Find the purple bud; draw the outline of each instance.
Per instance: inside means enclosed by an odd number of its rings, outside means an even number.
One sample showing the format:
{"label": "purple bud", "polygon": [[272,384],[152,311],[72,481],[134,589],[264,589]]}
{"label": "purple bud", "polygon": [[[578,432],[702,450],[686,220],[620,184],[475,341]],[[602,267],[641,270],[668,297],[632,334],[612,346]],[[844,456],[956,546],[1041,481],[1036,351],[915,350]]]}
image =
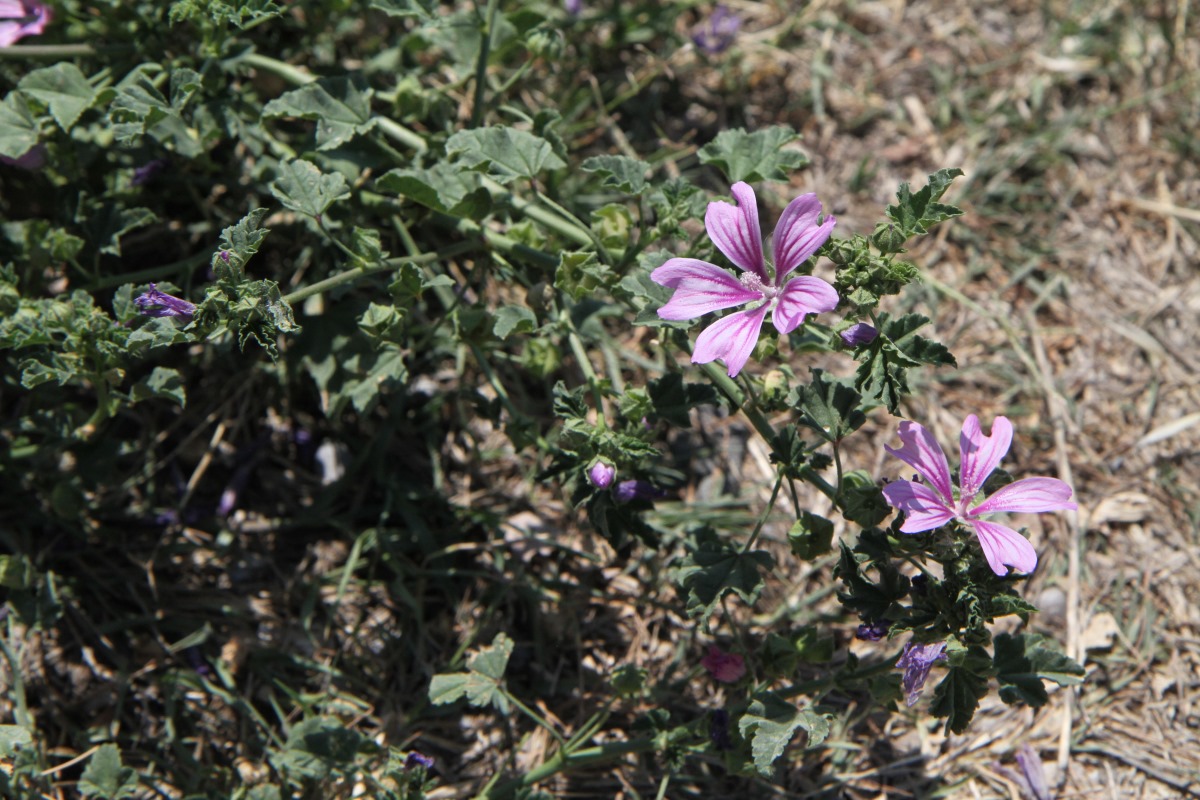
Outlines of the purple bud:
{"label": "purple bud", "polygon": [[219,255],[226,264],[230,263],[230,253],[226,250],[219,251]]}
{"label": "purple bud", "polygon": [[890,627],[890,623],[886,621],[876,621],[859,625],[855,635],[859,640],[868,641],[879,641],[886,635]]}
{"label": "purple bud", "polygon": [[190,320],[194,313],[196,308],[194,304],[182,299],[157,290],[156,284],[150,283],[148,291],[136,298],[134,303],[139,313],[147,316],[158,317],[183,317]]}
{"label": "purple bud", "polygon": [[903,669],[902,686],[906,696],[906,705],[911,706],[918,702],[925,683],[934,663],[948,658],[945,652],[946,642],[919,644],[910,641],[906,646],[896,665],[898,669]]}
{"label": "purple bud", "polygon": [[572,15],[577,15],[581,13],[583,4],[581,0],[565,0],[564,5],[566,12]]}
{"label": "purple bud", "polygon": [[842,341],[849,346],[855,347],[871,343],[878,335],[878,330],[873,326],[867,323],[856,323],[844,331],[840,334]]}
{"label": "purple bud", "polygon": [[722,4],[718,4],[708,19],[702,22],[693,29],[692,39],[698,48],[712,55],[718,54],[729,48],[733,43],[739,30],[741,21],[739,16],[731,12]]}
{"label": "purple bud", "polygon": [[616,472],[615,467],[603,461],[597,461],[589,468],[588,477],[592,485],[599,489],[606,489],[611,485],[615,477]]}
{"label": "purple bud", "polygon": [[160,172],[170,165],[166,159],[153,159],[140,167],[135,168],[131,182],[132,186],[141,186],[151,181]]}
{"label": "purple bud", "polygon": [[614,495],[618,503],[626,503],[636,500],[651,500],[661,497],[664,493],[648,482],[637,480],[626,480],[617,484],[614,490]]}
{"label": "purple bud", "polygon": [[418,767],[428,770],[432,768],[434,764],[434,759],[421,753],[416,751],[411,751],[406,758],[405,767],[411,769]]}

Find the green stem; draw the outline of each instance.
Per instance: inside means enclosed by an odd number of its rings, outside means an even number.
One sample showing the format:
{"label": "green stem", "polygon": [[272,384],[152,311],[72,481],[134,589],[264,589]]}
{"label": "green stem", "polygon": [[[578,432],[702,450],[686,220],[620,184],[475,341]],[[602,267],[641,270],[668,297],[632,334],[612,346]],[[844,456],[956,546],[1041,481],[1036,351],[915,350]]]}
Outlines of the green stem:
{"label": "green stem", "polygon": [[477,796],[476,800],[499,800],[510,797],[520,789],[530,787],[559,773],[610,762],[630,754],[650,752],[656,748],[656,741],[650,737],[622,742],[615,742],[569,753],[564,750],[560,750],[546,762],[527,773],[524,777],[510,781]]}
{"label": "green stem", "polygon": [[212,255],[201,253],[166,265],[148,268],[134,272],[108,276],[94,280],[85,288],[91,292],[123,285],[128,283],[139,284],[185,272],[190,273],[200,266],[210,262]]}
{"label": "green stem", "polygon": [[767,505],[760,516],[752,533],[742,549],[742,554],[748,553],[750,549],[760,534],[775,504],[782,486],[783,478],[781,473],[777,478],[770,498]]}
{"label": "green stem", "polygon": [[390,259],[371,266],[351,269],[289,293],[282,298],[286,302],[293,305],[314,295],[322,293],[340,285],[352,282],[366,276],[394,270],[406,263],[424,264],[438,261],[471,249],[473,245],[469,243],[460,243],[442,249],[433,253],[427,253]]}
{"label": "green stem", "polygon": [[65,44],[49,45],[41,44],[0,47],[0,59],[7,58],[54,59],[90,56],[105,53],[127,52],[132,48],[126,45],[104,45],[98,46],[87,44]]}
{"label": "green stem", "polygon": [[482,124],[486,108],[487,68],[490,52],[490,46],[498,4],[497,0],[488,0],[486,8],[479,54],[475,75],[475,88],[470,127],[475,128]]}
{"label": "green stem", "polygon": [[565,747],[566,744],[559,733],[554,729],[552,725],[521,702],[509,692],[504,692],[504,697],[535,723],[546,730],[558,744],[561,747]]}
{"label": "green stem", "polygon": [[568,341],[572,351],[589,385],[597,411],[597,420],[596,425],[599,430],[605,430],[607,426],[603,395],[600,383],[580,338],[568,314],[565,310],[560,316],[568,329]]}
{"label": "green stem", "polygon": [[571,216],[564,217],[532,202],[516,196],[494,180],[484,177],[481,181],[494,200],[500,201],[522,214],[563,236],[581,245],[593,245],[593,234],[574,221]]}

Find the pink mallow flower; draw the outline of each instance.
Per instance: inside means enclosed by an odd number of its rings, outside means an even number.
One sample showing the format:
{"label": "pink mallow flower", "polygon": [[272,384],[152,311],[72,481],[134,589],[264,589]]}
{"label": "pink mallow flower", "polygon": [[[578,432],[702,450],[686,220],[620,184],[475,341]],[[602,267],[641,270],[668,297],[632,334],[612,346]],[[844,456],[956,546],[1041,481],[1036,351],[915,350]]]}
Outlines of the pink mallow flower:
{"label": "pink mallow flower", "polygon": [[960,437],[960,485],[957,500],[953,492],[947,459],[940,445],[922,425],[907,421],[900,423],[899,433],[903,446],[898,449],[885,446],[887,451],[916,469],[925,482],[902,480],[890,482],[882,490],[889,504],[906,514],[906,519],[900,530],[906,534],[933,530],[955,519],[975,530],[988,564],[996,575],[1005,576],[1008,572],[1006,565],[1030,574],[1037,566],[1037,555],[1030,542],[1015,530],[997,523],[983,520],[984,515],[1002,512],[1037,513],[1078,508],[1071,500],[1072,490],[1065,482],[1052,478],[1037,477],[1022,479],[1001,488],[983,502],[973,505],[986,481],[1010,447],[1014,428],[1006,417],[998,416],[993,423],[991,436],[984,437],[977,415],[969,415],[964,422]]}
{"label": "pink mallow flower", "polygon": [[52,17],[52,10],[39,0],[0,0],[0,47],[9,47],[23,37],[42,33]]}
{"label": "pink mallow flower", "polygon": [[727,683],[732,683],[741,679],[746,674],[746,667],[742,656],[723,652],[718,646],[710,645],[706,656],[701,659],[701,664],[716,681]]}
{"label": "pink mallow flower", "polygon": [[669,320],[689,320],[714,311],[745,305],[753,306],[715,321],[697,337],[692,363],[707,363],[719,358],[725,361],[730,378],[739,374],[757,343],[764,318],[771,311],[773,324],[781,334],[788,334],[804,322],[806,315],[834,310],[839,299],[833,287],[823,280],[807,275],[791,276],[829,238],[836,221],[831,215],[818,225],[822,205],[814,193],[802,195],[787,205],[772,236],[773,268],[764,258],[755,192],[747,183],[738,181],[731,189],[738,205],[717,201],[709,203],[705,218],[706,231],[717,246],[743,273],[736,278],[714,264],[691,258],[672,258],[651,273],[652,280],[675,291],[669,302],[658,310],[659,317]]}

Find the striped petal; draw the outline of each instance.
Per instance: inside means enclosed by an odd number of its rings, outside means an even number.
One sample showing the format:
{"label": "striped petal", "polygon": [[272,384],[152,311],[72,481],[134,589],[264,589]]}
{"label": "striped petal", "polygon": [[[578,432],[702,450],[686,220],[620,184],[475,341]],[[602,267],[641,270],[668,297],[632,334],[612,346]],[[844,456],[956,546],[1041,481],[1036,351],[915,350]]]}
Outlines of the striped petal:
{"label": "striped petal", "polygon": [[941,496],[945,506],[954,506],[948,463],[944,452],[933,436],[920,424],[909,421],[903,421],[898,428],[903,447],[897,449],[885,445],[885,450],[892,455],[899,458],[917,470]]}
{"label": "striped petal", "polygon": [[762,252],[762,236],[755,194],[752,188],[744,182],[737,182],[730,191],[737,201],[737,205],[719,201],[710,202],[705,217],[705,227],[710,237],[720,250],[738,267],[756,274],[766,283],[767,279]]}
{"label": "striped petal", "polygon": [[1005,566],[1010,566],[1020,572],[1028,574],[1035,570],[1037,563],[1037,555],[1031,543],[1016,531],[1001,524],[979,520],[973,520],[969,522],[974,527],[988,564],[995,574],[1002,576],[1009,574]]}
{"label": "striped petal", "polygon": [[765,304],[758,308],[731,314],[715,322],[703,331],[697,338],[692,357],[692,363],[707,363],[719,358],[725,362],[730,377],[735,377],[747,362],[759,337],[761,326],[769,307]]}
{"label": "striped petal", "polygon": [[780,294],[773,315],[773,323],[780,333],[787,334],[803,323],[806,315],[831,311],[838,305],[839,297],[835,289],[825,281],[811,276],[798,276],[787,282]]}
{"label": "striped petal", "polygon": [[822,205],[815,194],[809,193],[796,198],[785,209],[773,234],[773,255],[775,263],[777,285],[782,285],[783,279],[817,251],[829,237],[836,223],[835,217],[829,216],[818,226],[817,221],[822,209]]}
{"label": "striped petal", "polygon": [[763,298],[761,293],[748,289],[729,273],[712,264],[695,259],[672,258],[651,273],[651,279],[661,285],[675,289],[675,293],[667,304],[658,309],[659,318],[671,320],[684,320],[693,319],[710,312],[738,306]]}
{"label": "striped petal", "polygon": [[1071,501],[1072,491],[1071,487],[1060,479],[1041,477],[1034,477],[1020,480],[999,489],[986,500],[968,512],[971,517],[1003,512],[1036,513],[1060,510],[1076,510],[1077,504]]}
{"label": "striped petal", "polygon": [[946,524],[956,516],[954,510],[945,504],[933,489],[923,484],[905,480],[891,481],[883,487],[882,491],[888,503],[906,514],[906,519],[900,530],[905,533],[918,533],[934,529]]}
{"label": "striped petal", "polygon": [[965,502],[969,502],[980,490],[993,471],[1010,448],[1013,434],[1013,427],[1007,418],[1003,416],[996,417],[993,422],[991,436],[984,436],[977,416],[972,414],[964,421],[960,437],[960,480],[961,496]]}

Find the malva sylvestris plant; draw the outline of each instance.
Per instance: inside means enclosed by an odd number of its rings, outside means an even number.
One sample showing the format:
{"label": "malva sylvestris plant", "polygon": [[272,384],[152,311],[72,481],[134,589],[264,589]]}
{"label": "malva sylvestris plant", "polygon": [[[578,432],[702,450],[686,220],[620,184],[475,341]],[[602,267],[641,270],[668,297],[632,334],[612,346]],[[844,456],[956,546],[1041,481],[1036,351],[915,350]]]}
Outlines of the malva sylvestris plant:
{"label": "malva sylvestris plant", "polygon": [[709,202],[705,217],[705,228],[714,243],[743,272],[737,279],[715,264],[692,258],[671,258],[651,273],[652,280],[675,291],[669,302],[657,310],[660,318],[675,321],[695,319],[703,314],[744,305],[753,306],[715,321],[697,337],[691,361],[704,364],[722,358],[732,378],[745,366],[758,340],[763,321],[771,311],[774,326],[782,334],[789,334],[803,323],[807,315],[830,311],[837,306],[839,298],[835,289],[825,281],[809,275],[792,274],[827,241],[837,221],[831,215],[818,223],[823,206],[813,193],[795,198],[784,210],[772,237],[774,265],[765,260],[755,192],[746,182],[736,182],[731,189],[737,205],[719,201]]}
{"label": "malva sylvestris plant", "polygon": [[1032,573],[1037,564],[1037,555],[1029,541],[1018,532],[1004,525],[982,519],[984,515],[1006,512],[1033,513],[1076,509],[1070,486],[1058,479],[1041,477],[1026,478],[1004,486],[978,505],[972,505],[989,477],[1011,446],[1013,428],[1007,417],[997,416],[993,422],[991,436],[984,436],[977,415],[969,415],[964,422],[960,436],[960,478],[957,498],[953,491],[947,457],[934,437],[920,424],[909,421],[902,422],[898,428],[903,447],[885,449],[914,468],[926,483],[913,480],[890,481],[882,490],[889,504],[906,514],[900,532],[919,533],[934,530],[956,519],[975,531],[988,563],[995,574],[1005,576],[1010,566],[1022,573]]}

